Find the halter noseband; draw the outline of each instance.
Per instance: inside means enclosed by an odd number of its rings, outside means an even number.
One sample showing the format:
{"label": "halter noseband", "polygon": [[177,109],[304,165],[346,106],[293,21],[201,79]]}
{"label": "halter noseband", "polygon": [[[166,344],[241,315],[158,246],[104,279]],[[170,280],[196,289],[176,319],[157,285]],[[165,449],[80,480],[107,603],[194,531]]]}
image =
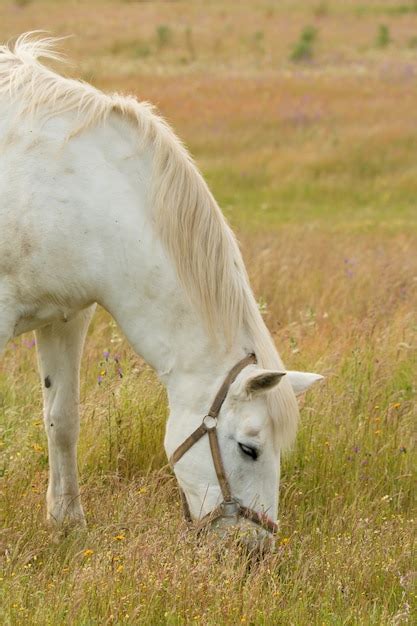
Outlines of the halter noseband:
{"label": "halter noseband", "polygon": [[[242,506],[237,499],[232,496],[230,486],[225,471],[220,451],[217,430],[217,421],[222,406],[231,385],[243,369],[249,365],[258,363],[255,354],[249,354],[235,365],[227,375],[214,400],[208,412],[203,418],[199,427],[175,450],[170,459],[170,463],[173,467],[191,447],[207,433],[214,466],[223,498],[222,503],[211,512],[200,520],[200,526],[221,519],[226,520],[230,525],[238,523],[239,516],[245,518],[261,527],[270,533],[276,533],[279,526],[265,514],[259,513],[252,509]],[[180,487],[180,492],[186,520],[191,523],[192,518],[184,492]]]}

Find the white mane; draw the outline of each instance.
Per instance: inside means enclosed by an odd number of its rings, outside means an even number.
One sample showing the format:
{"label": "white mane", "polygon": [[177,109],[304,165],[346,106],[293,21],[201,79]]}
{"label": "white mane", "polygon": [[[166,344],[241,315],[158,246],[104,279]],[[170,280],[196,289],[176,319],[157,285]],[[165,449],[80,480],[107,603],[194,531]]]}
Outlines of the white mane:
{"label": "white mane", "polygon": [[[39,115],[56,116],[69,111],[76,113],[78,119],[71,135],[83,132],[86,128],[104,123],[111,113],[116,113],[130,120],[138,131],[138,144],[151,146],[154,156],[152,200],[155,227],[162,242],[175,264],[180,281],[194,306],[200,311],[209,332],[214,336],[223,337],[226,343],[231,343],[237,331],[244,326],[252,340],[260,366],[271,369],[283,369],[282,363],[260,314],[249,284],[245,268],[237,243],[216,202],[186,149],[166,122],[155,113],[151,105],[119,94],[105,94],[86,83],[62,77],[40,63],[39,58],[61,60],[62,56],[55,50],[57,40],[52,38],[37,39],[30,33],[21,36],[13,46],[0,46],[0,97],[15,103],[17,117]],[[289,445],[295,436],[298,414],[297,404],[289,383],[284,378],[281,384],[269,394],[270,414],[276,426],[277,439],[281,447]]]}

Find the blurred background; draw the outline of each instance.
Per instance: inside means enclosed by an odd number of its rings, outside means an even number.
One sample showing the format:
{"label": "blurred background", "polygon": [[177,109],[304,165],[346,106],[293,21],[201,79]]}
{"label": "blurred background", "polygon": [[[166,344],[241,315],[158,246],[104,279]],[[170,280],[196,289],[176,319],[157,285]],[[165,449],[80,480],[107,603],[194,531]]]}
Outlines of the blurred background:
{"label": "blurred background", "polygon": [[0,7],[0,37],[4,41],[26,30],[44,29],[57,36],[73,35],[61,45],[74,64],[64,71],[105,89],[127,91],[156,104],[187,144],[213,187],[219,202],[235,225],[251,227],[267,220],[281,223],[316,219],[334,225],[354,220],[359,229],[393,220],[396,226],[415,219],[415,108],[417,57],[417,3],[411,0],[305,0],[301,2],[261,0],[253,1],[116,1],[2,0]]}

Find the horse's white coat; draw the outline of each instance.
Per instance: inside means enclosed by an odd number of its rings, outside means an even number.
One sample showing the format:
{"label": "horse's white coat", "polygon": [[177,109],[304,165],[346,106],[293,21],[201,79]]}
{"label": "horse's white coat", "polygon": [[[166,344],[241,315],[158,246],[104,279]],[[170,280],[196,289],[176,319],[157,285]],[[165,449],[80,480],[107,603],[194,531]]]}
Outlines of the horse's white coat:
{"label": "horse's white coat", "polygon": [[[255,305],[235,242],[195,167],[166,124],[145,107],[117,96],[106,96],[92,88],[57,76],[36,62],[36,55],[51,56],[47,43],[34,42],[26,37],[20,40],[14,50],[0,47],[0,353],[9,339],[29,330],[36,330],[39,361],[44,393],[44,417],[49,447],[50,479],[47,498],[48,516],[56,522],[85,520],[79,496],[76,463],[76,447],[79,426],[78,405],[79,366],[84,338],[96,302],[101,304],[117,320],[135,351],[153,366],[168,389],[170,413],[164,442],[168,456],[201,421],[228,370],[249,351],[256,351],[262,366],[267,360],[281,364]],[[286,375],[273,381],[277,389],[250,394],[249,378],[262,373],[261,366],[249,366],[239,376],[231,388],[219,418],[219,437],[221,450],[234,495],[246,505],[266,512],[276,520],[280,448],[294,436],[297,418],[296,404]],[[195,518],[208,513],[219,501],[220,494],[206,437],[202,439],[177,463],[175,471]],[[174,206],[166,219],[156,206],[158,194],[169,203],[168,173],[173,183],[173,196],[203,198],[200,212],[198,200],[193,208],[197,221],[185,212],[182,225],[173,218],[179,210]],[[214,269],[210,249],[204,258],[204,227],[209,241],[216,243],[216,232],[221,239]],[[201,242],[202,259],[183,259],[188,246],[184,242]],[[222,319],[216,336],[212,328],[218,308],[226,316],[236,310],[236,319]],[[257,462],[242,454],[238,442],[259,449]],[[215,289],[216,271],[222,292],[199,295],[199,288]],[[271,402],[275,397],[281,415],[270,415]],[[296,385],[306,388],[299,374]],[[194,286],[197,269],[201,280]]]}

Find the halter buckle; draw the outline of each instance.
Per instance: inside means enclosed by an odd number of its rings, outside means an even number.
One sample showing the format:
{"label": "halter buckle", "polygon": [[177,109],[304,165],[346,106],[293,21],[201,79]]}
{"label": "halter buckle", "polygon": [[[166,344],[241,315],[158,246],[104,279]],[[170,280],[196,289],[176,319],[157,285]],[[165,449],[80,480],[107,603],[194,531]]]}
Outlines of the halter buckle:
{"label": "halter buckle", "polygon": [[240,513],[240,505],[236,499],[232,499],[230,500],[225,500],[221,503],[220,507],[221,511],[221,518],[225,520],[227,524],[237,524]]}
{"label": "halter buckle", "polygon": [[207,415],[204,416],[202,421],[204,425],[206,430],[209,431],[216,429],[217,425],[217,417],[211,416],[207,414]]}

